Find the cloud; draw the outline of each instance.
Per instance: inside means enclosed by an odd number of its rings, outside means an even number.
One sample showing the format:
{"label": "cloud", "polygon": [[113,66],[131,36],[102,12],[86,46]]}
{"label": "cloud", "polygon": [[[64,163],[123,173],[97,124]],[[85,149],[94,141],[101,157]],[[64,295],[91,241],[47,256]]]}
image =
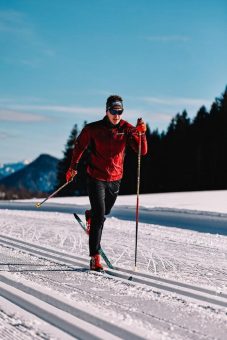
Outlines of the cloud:
{"label": "cloud", "polygon": [[166,106],[181,106],[183,110],[186,107],[191,106],[195,106],[197,107],[205,105],[208,106],[211,104],[211,100],[198,98],[194,98],[176,97],[156,97],[144,96],[146,97],[142,97],[136,98],[146,103],[153,104],[158,104]]}
{"label": "cloud", "polygon": [[39,66],[41,63],[41,59],[34,58],[32,59],[24,59],[18,60],[21,64],[29,66],[34,68],[35,67]]}
{"label": "cloud", "polygon": [[144,38],[148,41],[155,42],[169,43],[167,42],[187,42],[191,39],[187,36],[175,35],[168,35],[164,36],[165,35],[161,36],[148,36]]}
{"label": "cloud", "polygon": [[14,137],[15,136],[9,133],[4,131],[0,131],[0,140],[6,140],[6,139]]}
{"label": "cloud", "polygon": [[[84,119],[90,121],[100,119],[105,115],[105,107],[91,107],[75,106],[53,105],[22,105],[16,104],[18,105],[8,105],[9,111],[16,112],[21,111],[25,112],[27,111],[31,112],[33,111],[37,111],[45,113],[49,112],[55,114],[59,113],[63,113],[65,118],[65,114],[69,115],[73,115],[78,114],[80,119]],[[125,110],[125,119],[126,119],[136,122],[138,118],[142,116],[150,120],[151,116],[150,111],[143,109],[139,107],[130,109],[128,106]],[[1,110],[0,112],[0,121],[1,119]],[[44,118],[43,116],[40,117]],[[153,115],[152,118],[153,120]]]}
{"label": "cloud", "polygon": [[87,107],[75,106],[47,105],[10,105],[10,108],[16,110],[21,110],[40,111],[59,112],[66,113],[70,113],[93,114],[91,113],[95,114],[99,113],[103,111],[103,108],[97,107]]}
{"label": "cloud", "polygon": [[163,96],[158,97],[152,96],[141,96],[135,97],[127,96],[131,103],[136,102],[137,109],[130,110],[125,110],[128,117],[134,120],[141,116],[145,121],[149,123],[152,129],[158,128],[164,130],[166,129],[169,124],[171,120],[177,112],[182,112],[185,108],[191,118],[198,111],[200,107],[204,105],[208,107],[212,104],[212,100],[205,99],[199,98],[175,97]]}
{"label": "cloud", "polygon": [[31,96],[10,96],[6,97],[0,97],[0,103],[3,103],[4,105],[8,105],[8,106],[13,104],[14,103],[23,102],[27,101],[25,102],[41,102],[43,99],[39,97]]}
{"label": "cloud", "polygon": [[0,98],[0,103],[10,103],[12,100],[12,98],[8,97],[4,97],[6,98]]}
{"label": "cloud", "polygon": [[157,123],[163,122],[167,122],[169,123],[171,118],[173,117],[171,115],[166,113],[159,112],[157,113],[153,113],[152,116],[149,117],[153,119],[151,120],[157,122],[155,123],[159,122]]}
{"label": "cloud", "polygon": [[1,109],[0,110],[0,121],[22,122],[40,122],[49,120],[45,117],[44,116],[30,113],[14,111],[15,110]]}
{"label": "cloud", "polygon": [[0,56],[2,60],[8,63],[13,63],[17,62],[22,63],[25,65],[34,67],[39,65],[41,56],[42,57],[52,58],[55,54],[55,51],[45,42],[45,38],[43,38],[38,35],[34,25],[24,13],[22,12],[11,10],[2,10],[0,13],[0,37],[3,36],[5,40],[7,38],[10,44],[14,45],[18,43],[22,44],[25,48],[26,44],[30,51],[34,53],[35,57],[30,59],[27,59],[22,56],[18,56],[18,54],[16,59],[15,56],[4,58],[4,55]]}
{"label": "cloud", "polygon": [[125,114],[128,116],[126,117],[132,119],[136,120],[141,117],[143,117],[144,120],[149,121],[163,123],[169,122],[172,116],[171,113],[167,113],[165,112],[159,111],[152,109],[150,110],[146,108],[147,109],[132,109],[134,110],[129,109],[125,111]]}
{"label": "cloud", "polygon": [[26,23],[25,16],[22,12],[11,10],[3,10],[1,11],[0,12],[0,32],[7,33],[5,32],[18,36],[22,36],[23,38],[32,37],[32,31],[30,26]]}

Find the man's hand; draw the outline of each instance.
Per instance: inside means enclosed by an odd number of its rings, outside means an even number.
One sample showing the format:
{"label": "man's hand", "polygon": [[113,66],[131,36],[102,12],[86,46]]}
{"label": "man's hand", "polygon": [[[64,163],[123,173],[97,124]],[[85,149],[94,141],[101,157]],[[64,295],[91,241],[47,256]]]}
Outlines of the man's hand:
{"label": "man's hand", "polygon": [[66,173],[66,181],[68,182],[72,180],[77,174],[77,171],[71,168],[70,167]]}
{"label": "man's hand", "polygon": [[146,124],[143,120],[142,118],[138,118],[136,127],[136,131],[140,133],[145,133],[147,128],[146,125]]}

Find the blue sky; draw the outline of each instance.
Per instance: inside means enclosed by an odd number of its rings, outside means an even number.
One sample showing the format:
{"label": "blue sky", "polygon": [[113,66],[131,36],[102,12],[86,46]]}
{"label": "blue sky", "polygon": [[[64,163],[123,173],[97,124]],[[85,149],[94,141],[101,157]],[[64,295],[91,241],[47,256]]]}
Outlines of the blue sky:
{"label": "blue sky", "polygon": [[227,0],[174,0],[170,1],[166,0],[63,0],[0,0],[0,145],[0,162],[12,162],[26,159],[33,160],[43,152],[61,158],[68,137],[75,123],[82,127],[84,120],[91,122],[102,118],[105,114],[105,100],[111,94],[120,94],[123,98],[125,107],[124,118],[134,125],[137,118],[142,116],[152,129],[165,130],[175,114],[186,109],[190,117],[194,116],[201,105],[206,105],[208,109],[215,97],[220,96],[227,84],[227,46],[226,42],[227,24]]}

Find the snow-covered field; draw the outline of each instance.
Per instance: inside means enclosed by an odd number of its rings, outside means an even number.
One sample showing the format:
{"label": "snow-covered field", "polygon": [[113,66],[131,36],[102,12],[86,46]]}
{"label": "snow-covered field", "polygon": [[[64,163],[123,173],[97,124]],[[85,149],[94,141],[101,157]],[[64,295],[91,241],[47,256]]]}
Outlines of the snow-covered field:
{"label": "snow-covered field", "polygon": [[[103,232],[102,245],[113,265],[121,269],[104,275],[88,272],[88,238],[71,213],[48,212],[41,209],[32,211],[6,209],[0,203],[1,212],[0,219],[0,339],[70,339],[74,338],[91,339],[95,338],[110,339],[122,338],[127,339],[226,339],[227,329],[227,236],[219,234],[212,234],[148,223],[139,223],[139,230],[137,272],[133,272],[134,264],[135,230],[135,220],[122,220],[113,214],[107,218]],[[218,225],[219,218],[227,213],[227,191],[141,195],[141,220],[143,212],[152,208],[169,209],[190,213],[196,225],[198,211],[213,216],[212,223]],[[64,205],[71,204],[88,205],[88,197],[74,198],[54,198],[49,201]],[[116,205],[126,210],[135,204],[136,196],[120,196]]]}
{"label": "snow-covered field", "polygon": [[[223,213],[227,213],[227,190],[220,190],[218,191],[208,191],[192,192],[170,193],[150,194],[146,194],[140,195],[140,206],[147,208],[159,207],[166,208],[174,208],[183,210],[188,209],[195,211],[205,211]],[[62,198],[58,197],[51,198],[51,202],[67,204],[78,204],[85,205],[89,204],[89,200],[87,196],[82,197],[66,197]],[[135,206],[136,202],[136,197],[133,195],[126,196],[122,195],[117,198],[116,206]],[[37,199],[27,201],[37,201]],[[21,201],[26,202],[26,199]]]}

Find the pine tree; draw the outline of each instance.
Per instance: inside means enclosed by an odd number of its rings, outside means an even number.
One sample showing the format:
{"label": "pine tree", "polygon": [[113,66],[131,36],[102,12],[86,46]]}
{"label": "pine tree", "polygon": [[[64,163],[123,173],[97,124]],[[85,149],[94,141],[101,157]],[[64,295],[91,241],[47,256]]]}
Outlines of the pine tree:
{"label": "pine tree", "polygon": [[208,189],[211,184],[210,172],[209,167],[209,162],[212,152],[210,145],[212,139],[210,135],[210,115],[205,106],[202,106],[198,111],[193,121],[192,126],[192,136],[191,141],[193,152],[191,162],[193,166],[194,170],[194,185],[195,189]]}
{"label": "pine tree", "polygon": [[161,192],[163,189],[163,179],[165,178],[166,174],[166,170],[164,164],[165,158],[164,160],[163,147],[163,133],[159,133],[158,129],[156,129],[148,135],[147,134],[148,150],[148,155],[144,157],[148,158],[149,162],[146,168],[146,174],[148,190],[145,192]]}
{"label": "pine tree", "polygon": [[163,177],[163,186],[166,191],[180,191],[184,189],[189,189],[190,174],[189,167],[190,163],[189,160],[190,142],[189,144],[190,126],[190,120],[188,117],[187,112],[185,109],[181,114],[179,113],[172,119],[165,136],[163,140],[163,156],[164,160],[163,165],[165,170],[165,174]]}
{"label": "pine tree", "polygon": [[[226,156],[227,142],[227,132],[226,134],[227,128],[227,86],[225,90],[220,98],[216,98],[215,103],[215,109],[212,116],[214,124],[212,127],[212,130],[215,148],[215,152],[217,153],[216,160],[216,167],[215,171],[216,175],[216,185],[217,189],[227,189],[227,160]],[[213,108],[214,110],[214,105]]]}
{"label": "pine tree", "polygon": [[[75,186],[76,190],[75,194],[79,196],[87,195],[87,184],[86,186],[87,180],[87,171],[86,171],[90,156],[90,146],[87,146],[89,147],[85,150],[84,151],[79,162],[78,167],[78,173],[75,180]],[[85,127],[87,123],[85,120],[84,123],[84,127]]]}
{"label": "pine tree", "polygon": [[124,162],[124,175],[121,182],[120,190],[120,194],[134,194],[136,193],[136,189],[137,169],[137,160],[138,158],[136,153],[129,146],[126,148],[126,152]]}
{"label": "pine tree", "polygon": [[[66,182],[66,178],[65,178],[67,170],[69,169],[71,161],[73,148],[74,148],[75,139],[77,138],[78,134],[78,128],[76,123],[73,128],[66,144],[64,153],[63,154],[63,159],[59,161],[57,172],[57,183],[56,188],[60,187],[62,185]],[[61,191],[59,192],[59,196],[70,196],[75,195],[76,191],[74,182],[72,182]]]}
{"label": "pine tree", "polygon": [[[159,139],[159,134],[158,130],[155,130],[152,134],[149,126],[147,123],[147,128],[146,135],[148,147],[148,151],[146,155],[141,157],[141,177],[140,192],[143,193],[147,193],[151,191],[152,185],[154,183],[153,176],[154,170],[152,167],[152,162],[154,155],[155,150],[158,149],[158,145],[156,143]],[[153,149],[153,147],[155,143],[155,147]],[[152,151],[154,151],[153,153],[152,155]]]}

